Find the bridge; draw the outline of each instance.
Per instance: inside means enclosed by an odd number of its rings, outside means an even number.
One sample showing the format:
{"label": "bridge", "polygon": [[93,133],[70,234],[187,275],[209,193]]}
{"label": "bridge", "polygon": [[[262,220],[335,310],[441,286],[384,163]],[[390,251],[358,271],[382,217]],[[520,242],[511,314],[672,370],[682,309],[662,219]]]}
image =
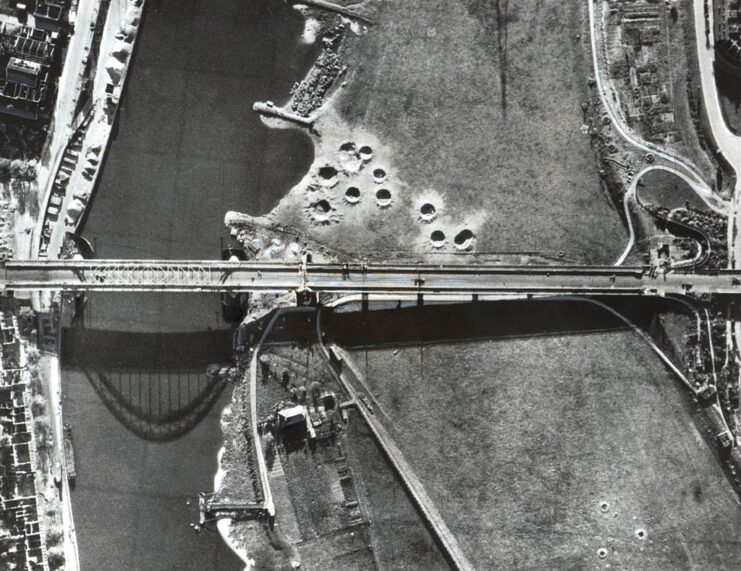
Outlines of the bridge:
{"label": "bridge", "polygon": [[420,295],[455,294],[474,296],[504,294],[559,295],[656,295],[675,294],[736,296],[741,294],[741,270],[725,270],[685,273],[677,271],[661,272],[652,267],[574,266],[445,265],[360,263],[346,264],[326,264],[271,262],[116,260],[74,260],[46,261],[8,261],[0,270],[3,291],[32,291],[59,290],[73,292],[93,291],[254,292],[283,293],[289,291],[306,291],[351,294],[416,294]]}

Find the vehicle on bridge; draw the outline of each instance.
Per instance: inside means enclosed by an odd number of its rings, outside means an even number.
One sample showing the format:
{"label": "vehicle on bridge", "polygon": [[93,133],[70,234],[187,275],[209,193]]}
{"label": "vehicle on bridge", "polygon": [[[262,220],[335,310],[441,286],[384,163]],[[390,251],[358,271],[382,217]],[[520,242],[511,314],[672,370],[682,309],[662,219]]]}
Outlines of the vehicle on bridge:
{"label": "vehicle on bridge", "polygon": [[[222,293],[221,297],[222,311],[222,316],[225,322],[230,323],[240,323],[244,318],[247,311],[249,300],[249,294],[246,292],[238,292],[230,291]],[[222,250],[221,260],[226,261],[247,261],[247,256],[243,248],[227,247]]]}

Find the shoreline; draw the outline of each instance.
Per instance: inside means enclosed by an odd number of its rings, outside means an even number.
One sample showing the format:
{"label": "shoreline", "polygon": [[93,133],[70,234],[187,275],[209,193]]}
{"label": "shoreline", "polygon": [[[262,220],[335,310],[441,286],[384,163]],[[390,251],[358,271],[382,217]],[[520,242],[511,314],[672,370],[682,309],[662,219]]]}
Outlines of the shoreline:
{"label": "shoreline", "polygon": [[[34,230],[31,249],[31,257],[57,259],[61,250],[65,234],[78,232],[84,221],[98,186],[99,178],[111,143],[113,131],[121,105],[121,101],[134,57],[146,6],[146,0],[138,6],[124,0],[114,0],[108,10],[100,41],[97,65],[92,85],[88,111],[82,110],[72,123],[70,135],[65,145],[59,149],[49,173],[49,179],[42,202],[39,221]],[[61,188],[63,193],[58,220],[51,225],[52,231],[42,252],[41,229],[48,220],[50,200],[55,186]],[[74,159],[75,165],[69,175],[62,176],[62,163],[65,157]],[[80,147],[79,151],[73,151],[71,147],[77,143]],[[124,40],[114,37],[125,33]]]}
{"label": "shoreline", "polygon": [[[242,561],[245,564],[244,571],[251,571],[254,566],[254,560],[250,557],[248,552],[240,546],[236,540],[231,537],[230,532],[233,519],[227,518],[217,520],[216,525],[218,531],[223,541]],[[217,470],[214,476],[214,493],[218,493],[221,489],[223,481],[227,474],[222,465],[222,459],[226,450],[225,445],[222,445],[217,454]],[[221,412],[220,421],[223,437],[226,438],[224,417],[232,414],[231,408],[232,404],[230,401]]]}

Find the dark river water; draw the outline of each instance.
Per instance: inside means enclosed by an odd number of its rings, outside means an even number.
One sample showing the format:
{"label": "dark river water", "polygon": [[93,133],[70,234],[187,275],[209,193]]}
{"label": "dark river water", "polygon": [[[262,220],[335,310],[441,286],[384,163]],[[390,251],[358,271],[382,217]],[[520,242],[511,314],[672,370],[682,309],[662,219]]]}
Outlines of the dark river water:
{"label": "dark river water", "polygon": [[[266,129],[251,108],[254,100],[284,100],[293,82],[304,76],[316,49],[299,43],[304,20],[283,2],[274,0],[149,0],[115,133],[100,183],[82,232],[94,245],[99,258],[219,259],[224,213],[231,209],[260,214],[268,212],[303,175],[313,159],[313,148],[306,134],[295,130]],[[82,566],[87,570],[240,569],[240,562],[214,531],[194,532],[188,524],[196,520],[197,492],[212,490],[222,438],[218,418],[231,393],[205,377],[206,365],[228,359],[232,332],[221,319],[219,299],[212,295],[172,294],[102,294],[89,297],[83,327],[67,328],[63,338],[64,419],[73,427],[78,475],[72,498]]]}

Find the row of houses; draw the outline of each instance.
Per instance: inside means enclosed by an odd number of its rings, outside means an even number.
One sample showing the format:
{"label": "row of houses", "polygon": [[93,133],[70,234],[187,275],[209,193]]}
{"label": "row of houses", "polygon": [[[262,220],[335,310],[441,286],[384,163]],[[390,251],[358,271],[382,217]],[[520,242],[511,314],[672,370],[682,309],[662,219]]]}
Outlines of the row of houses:
{"label": "row of houses", "polygon": [[36,490],[36,451],[33,433],[33,421],[30,410],[30,390],[28,376],[20,366],[18,355],[22,353],[16,319],[12,316],[4,314],[0,317],[1,344],[0,369],[0,568],[10,571],[49,571],[43,527],[40,522],[38,500]]}
{"label": "row of houses", "polygon": [[741,42],[741,0],[714,0],[715,13],[714,15],[715,33],[716,41],[725,40],[731,40],[737,42]]}

